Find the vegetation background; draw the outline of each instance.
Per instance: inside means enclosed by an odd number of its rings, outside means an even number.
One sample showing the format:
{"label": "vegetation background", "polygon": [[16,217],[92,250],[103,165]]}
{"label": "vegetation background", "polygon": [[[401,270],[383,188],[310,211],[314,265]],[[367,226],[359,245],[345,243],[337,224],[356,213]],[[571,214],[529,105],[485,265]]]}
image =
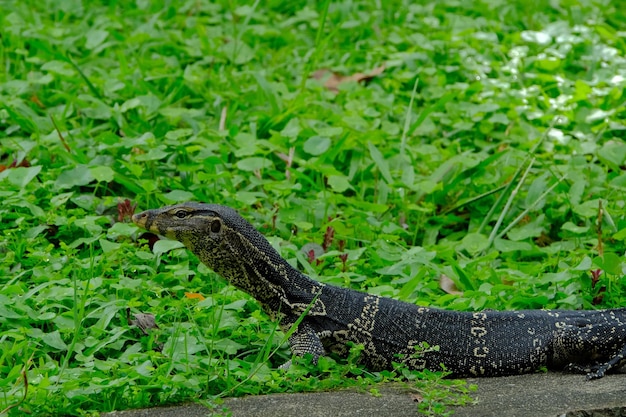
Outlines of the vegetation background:
{"label": "vegetation background", "polygon": [[[282,336],[253,299],[227,285],[176,244],[144,235],[128,221],[130,212],[190,200],[230,205],[259,228],[290,262],[318,280],[415,303],[457,310],[549,308],[586,309],[626,305],[626,276],[624,272],[626,162],[626,9],[624,2],[604,0],[444,1],[375,0],[297,1],[34,1],[0,1],[0,415],[89,415],[101,411],[231,395],[326,388],[361,381],[365,384],[409,374],[371,374],[350,362],[323,360],[313,377],[297,365],[286,375],[275,368],[290,358]],[[152,314],[159,328],[141,330],[136,323]]]}

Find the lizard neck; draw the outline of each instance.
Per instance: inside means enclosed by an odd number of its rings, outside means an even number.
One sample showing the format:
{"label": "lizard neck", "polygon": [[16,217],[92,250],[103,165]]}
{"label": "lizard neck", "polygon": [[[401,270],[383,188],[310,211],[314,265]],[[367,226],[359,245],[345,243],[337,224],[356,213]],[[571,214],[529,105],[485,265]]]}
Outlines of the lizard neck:
{"label": "lizard neck", "polygon": [[204,250],[210,245],[197,242],[187,246],[198,256],[200,260],[239,289],[247,293],[259,301],[266,311],[274,314],[279,311],[286,314],[292,313],[299,314],[314,301],[324,285],[312,279],[291,266],[269,243],[260,233],[253,229],[247,231],[246,235],[242,235],[240,230],[227,231],[228,235],[223,240],[219,247],[219,253]]}

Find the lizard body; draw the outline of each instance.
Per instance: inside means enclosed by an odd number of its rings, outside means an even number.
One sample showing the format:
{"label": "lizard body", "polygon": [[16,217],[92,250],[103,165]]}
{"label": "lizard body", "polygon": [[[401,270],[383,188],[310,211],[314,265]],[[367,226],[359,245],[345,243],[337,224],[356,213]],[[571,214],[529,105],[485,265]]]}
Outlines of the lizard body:
{"label": "lizard body", "polygon": [[[365,346],[360,359],[369,369],[378,370],[392,367],[392,362],[405,363],[411,369],[441,370],[441,364],[455,376],[501,376],[531,372],[545,366],[551,369],[568,369],[586,372],[589,379],[602,377],[607,371],[621,367],[626,363],[626,308],[591,311],[541,310],[463,312],[423,307],[401,301],[317,282],[294,268],[276,252],[263,236],[234,210],[220,205],[196,203],[183,203],[133,215],[133,222],[145,229],[181,242],[205,264],[238,288],[253,296],[273,319],[278,320],[283,331],[288,332],[302,314],[306,314],[289,338],[292,353],[299,356],[311,353],[314,361],[329,351],[345,356],[349,342]],[[424,342],[439,349],[425,349],[416,356],[416,349]]]}

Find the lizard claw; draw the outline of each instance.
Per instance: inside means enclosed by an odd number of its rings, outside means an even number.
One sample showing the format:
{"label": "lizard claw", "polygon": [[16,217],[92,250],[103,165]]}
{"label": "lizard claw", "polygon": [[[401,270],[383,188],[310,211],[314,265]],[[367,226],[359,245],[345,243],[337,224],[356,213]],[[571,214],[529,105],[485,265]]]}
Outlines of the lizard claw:
{"label": "lizard claw", "polygon": [[591,372],[587,373],[586,378],[588,380],[598,379],[603,377],[604,376],[606,371],[606,367],[604,366],[599,366],[597,369]]}

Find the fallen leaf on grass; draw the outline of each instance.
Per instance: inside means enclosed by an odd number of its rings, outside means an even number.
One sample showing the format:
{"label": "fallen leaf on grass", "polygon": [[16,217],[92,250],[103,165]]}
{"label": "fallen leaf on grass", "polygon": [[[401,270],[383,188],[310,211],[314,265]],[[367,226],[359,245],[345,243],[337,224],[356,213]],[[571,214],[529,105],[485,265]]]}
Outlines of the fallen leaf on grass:
{"label": "fallen leaf on grass", "polygon": [[377,67],[366,73],[357,73],[350,75],[342,75],[327,69],[321,69],[316,71],[312,74],[312,78],[324,81],[323,85],[328,89],[334,92],[338,92],[340,84],[351,81],[358,82],[366,82],[381,74],[385,69],[385,65]]}
{"label": "fallen leaf on grass", "polygon": [[197,293],[185,292],[185,297],[189,299],[197,299],[201,301],[205,299],[205,297],[201,294]]}
{"label": "fallen leaf on grass", "polygon": [[33,95],[30,97],[30,101],[37,105],[40,109],[45,109],[46,107],[41,101],[38,97],[37,95]]}
{"label": "fallen leaf on grass", "polygon": [[135,320],[130,319],[130,308],[127,308],[127,318],[128,324],[132,326],[136,326],[146,335],[148,335],[148,330],[153,329],[160,329],[156,323],[154,314],[144,313],[138,313],[134,314]]}
{"label": "fallen leaf on grass", "polygon": [[30,167],[30,164],[28,160],[24,159],[20,161],[14,160],[8,165],[0,164],[0,172],[1,172],[7,169],[21,167]]}
{"label": "fallen leaf on grass", "polygon": [[419,403],[423,402],[423,396],[419,394],[415,393],[411,393],[413,394],[410,394],[410,397],[413,402]]}
{"label": "fallen leaf on grass", "polygon": [[442,274],[440,277],[440,283],[439,281],[440,288],[444,291],[449,294],[457,295],[461,295],[464,293],[457,288],[455,283],[450,278],[445,275]]}

